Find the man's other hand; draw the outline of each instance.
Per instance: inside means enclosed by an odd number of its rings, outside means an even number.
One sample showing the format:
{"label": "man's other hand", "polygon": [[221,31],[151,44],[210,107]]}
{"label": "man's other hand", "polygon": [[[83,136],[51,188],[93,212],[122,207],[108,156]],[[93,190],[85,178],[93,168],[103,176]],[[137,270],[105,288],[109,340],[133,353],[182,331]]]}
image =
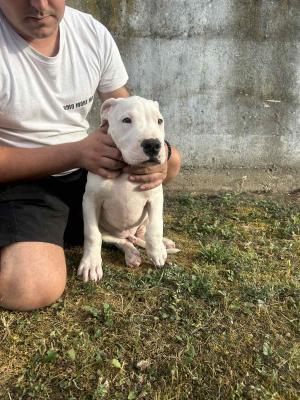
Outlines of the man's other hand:
{"label": "man's other hand", "polygon": [[152,189],[160,185],[165,179],[167,175],[168,168],[168,164],[166,160],[166,163],[153,165],[154,164],[144,164],[136,166],[128,166],[124,167],[123,171],[130,174],[129,179],[132,182],[141,183],[140,190],[147,190]]}

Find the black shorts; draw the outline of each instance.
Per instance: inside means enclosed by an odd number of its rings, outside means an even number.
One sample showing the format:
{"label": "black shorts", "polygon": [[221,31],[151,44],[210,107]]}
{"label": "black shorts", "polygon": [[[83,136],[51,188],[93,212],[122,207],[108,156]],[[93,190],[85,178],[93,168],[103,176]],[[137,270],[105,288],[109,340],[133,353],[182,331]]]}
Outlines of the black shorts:
{"label": "black shorts", "polygon": [[57,177],[48,177],[33,181],[16,182],[5,184],[0,184],[0,248],[16,242],[34,241],[50,243],[58,245],[62,247],[65,245],[81,245],[83,241],[82,199],[85,188],[87,172],[83,170],[78,170],[68,175]]}

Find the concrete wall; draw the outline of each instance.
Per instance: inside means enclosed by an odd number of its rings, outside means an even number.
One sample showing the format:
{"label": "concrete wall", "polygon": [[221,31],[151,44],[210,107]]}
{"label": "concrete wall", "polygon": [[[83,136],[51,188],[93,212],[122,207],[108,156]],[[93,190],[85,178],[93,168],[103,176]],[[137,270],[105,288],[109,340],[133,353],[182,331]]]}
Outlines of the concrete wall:
{"label": "concrete wall", "polygon": [[[130,77],[129,85],[134,93],[158,100],[165,118],[167,137],[182,151],[185,166],[215,168],[262,168],[271,166],[297,168],[300,164],[300,120],[299,116],[300,82],[300,0],[74,0],[67,3],[77,8],[91,13],[108,27],[117,41]],[[91,124],[96,125],[98,117],[93,114]]]}

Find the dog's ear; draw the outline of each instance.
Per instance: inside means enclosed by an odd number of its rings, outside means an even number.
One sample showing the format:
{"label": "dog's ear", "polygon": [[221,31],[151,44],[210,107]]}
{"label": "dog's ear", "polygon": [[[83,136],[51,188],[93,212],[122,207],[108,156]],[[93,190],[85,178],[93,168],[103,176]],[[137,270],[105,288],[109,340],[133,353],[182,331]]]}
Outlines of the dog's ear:
{"label": "dog's ear", "polygon": [[157,101],[153,101],[154,104],[157,109],[159,110],[159,103]]}
{"label": "dog's ear", "polygon": [[100,110],[101,126],[107,122],[108,120],[108,115],[110,111],[121,99],[110,98],[110,99],[105,100],[102,105]]}

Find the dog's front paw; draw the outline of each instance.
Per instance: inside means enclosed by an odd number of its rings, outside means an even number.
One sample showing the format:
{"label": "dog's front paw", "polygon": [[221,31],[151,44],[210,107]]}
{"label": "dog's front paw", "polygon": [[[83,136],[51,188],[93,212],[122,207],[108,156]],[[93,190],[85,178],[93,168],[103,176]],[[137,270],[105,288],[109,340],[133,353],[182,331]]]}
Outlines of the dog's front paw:
{"label": "dog's front paw", "polygon": [[167,258],[167,253],[165,245],[162,242],[161,245],[159,247],[155,247],[150,250],[151,249],[147,249],[147,254],[150,260],[155,266],[160,267],[164,266]]}
{"label": "dog's front paw", "polygon": [[99,254],[95,254],[91,253],[83,256],[78,269],[78,276],[82,276],[83,277],[83,281],[86,282],[90,280],[93,281],[100,281],[103,275],[102,266],[102,262],[101,255]]}

